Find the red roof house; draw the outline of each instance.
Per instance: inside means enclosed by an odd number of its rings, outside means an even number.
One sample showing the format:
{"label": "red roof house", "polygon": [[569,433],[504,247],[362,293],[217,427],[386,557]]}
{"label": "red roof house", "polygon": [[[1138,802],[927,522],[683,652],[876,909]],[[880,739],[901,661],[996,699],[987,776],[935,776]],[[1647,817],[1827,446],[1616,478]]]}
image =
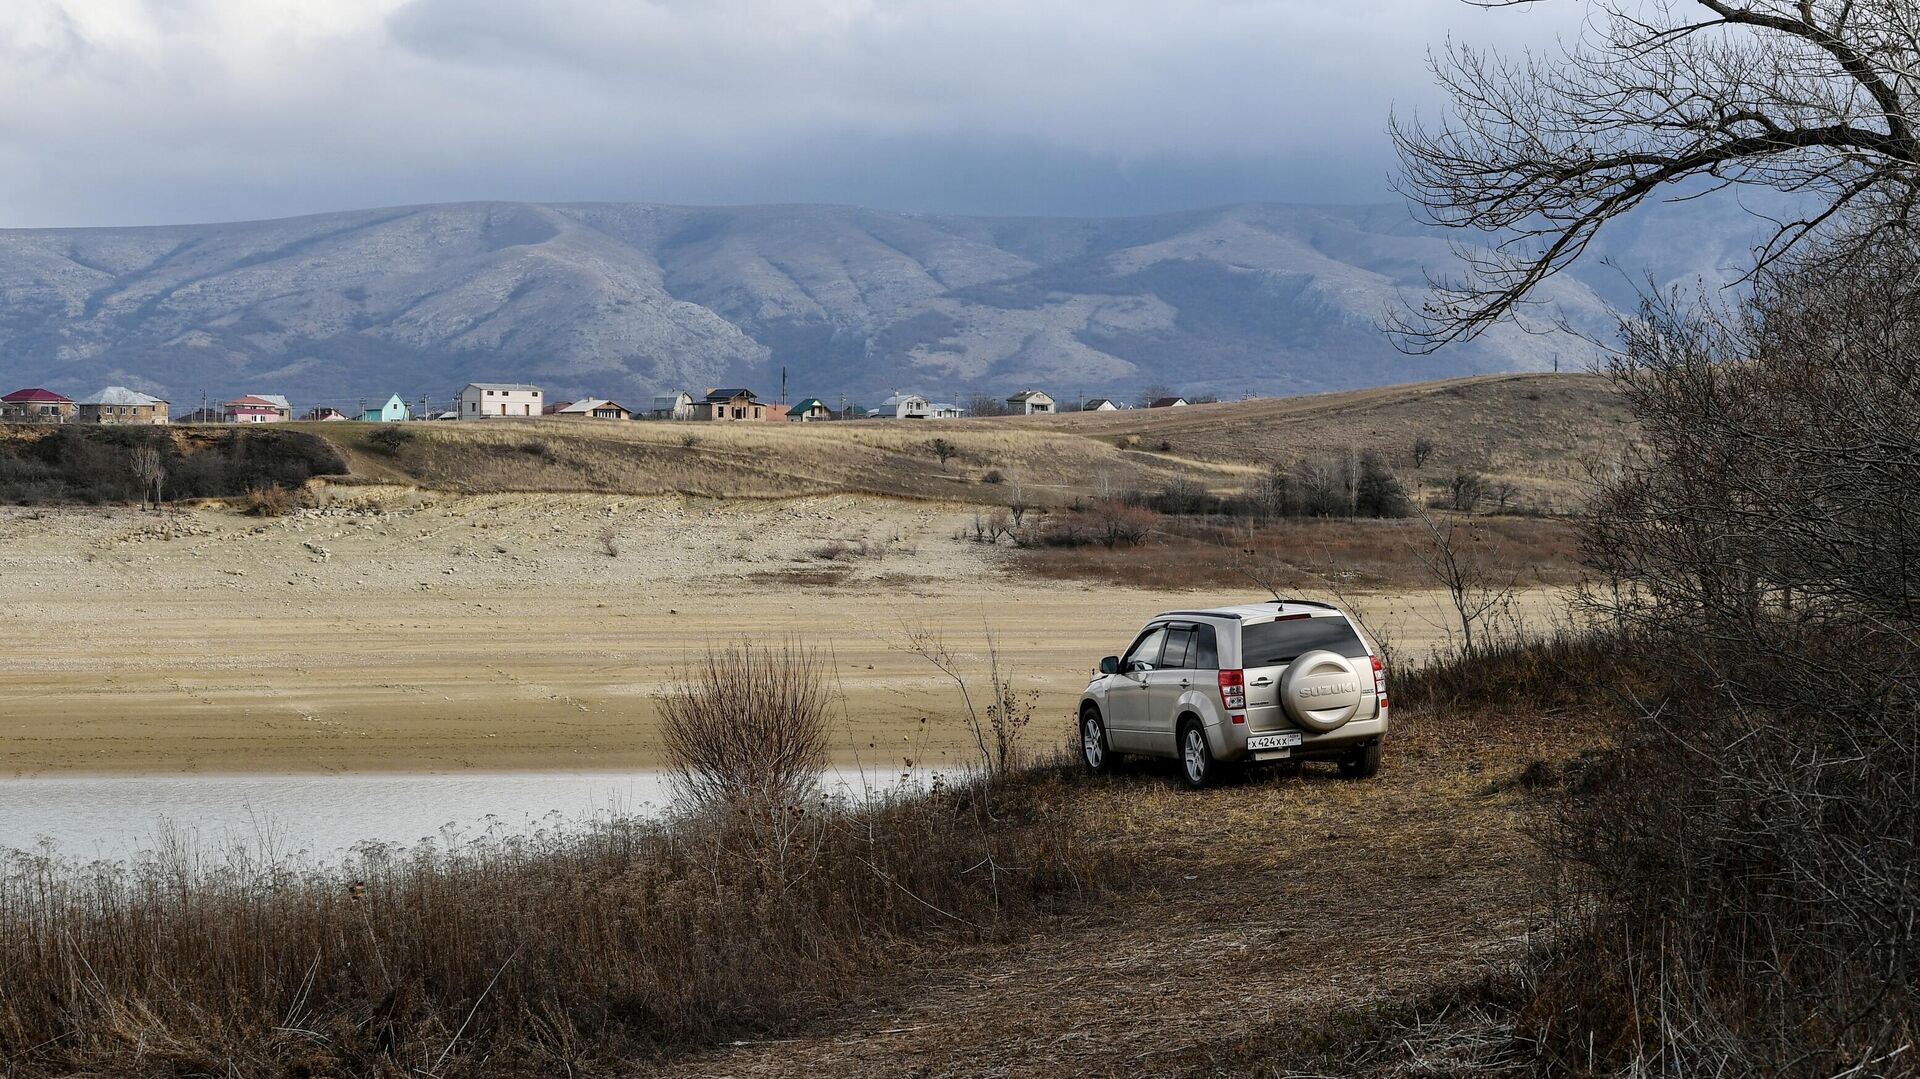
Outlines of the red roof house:
{"label": "red roof house", "polygon": [[28,388],[17,390],[0,397],[0,418],[41,422],[65,422],[72,417],[76,409],[74,401],[68,397],[43,388]]}

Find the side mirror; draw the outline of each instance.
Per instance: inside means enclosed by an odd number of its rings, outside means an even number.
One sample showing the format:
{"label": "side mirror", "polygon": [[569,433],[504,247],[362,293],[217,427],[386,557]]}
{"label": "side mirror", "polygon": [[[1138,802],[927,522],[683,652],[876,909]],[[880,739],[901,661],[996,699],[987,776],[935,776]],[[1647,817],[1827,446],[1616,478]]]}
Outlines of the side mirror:
{"label": "side mirror", "polygon": [[1099,672],[1104,675],[1111,675],[1119,672],[1119,658],[1116,656],[1108,656],[1101,659],[1099,665]]}

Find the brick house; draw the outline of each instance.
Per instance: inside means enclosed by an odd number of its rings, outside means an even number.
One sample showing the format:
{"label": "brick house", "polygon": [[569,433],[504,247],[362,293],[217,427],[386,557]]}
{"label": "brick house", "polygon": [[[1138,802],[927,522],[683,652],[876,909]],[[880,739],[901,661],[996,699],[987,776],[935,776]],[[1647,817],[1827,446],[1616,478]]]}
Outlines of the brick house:
{"label": "brick house", "polygon": [[117,425],[163,425],[169,423],[169,405],[167,401],[121,386],[110,386],[76,402],[77,410],[78,422]]}
{"label": "brick house", "polygon": [[72,399],[44,388],[27,388],[14,391],[0,398],[0,418],[11,422],[68,423],[75,417],[77,407]]}
{"label": "brick house", "polygon": [[766,421],[768,405],[757,400],[752,390],[741,388],[717,388],[708,390],[703,399],[694,405],[693,419],[702,421],[731,422]]}

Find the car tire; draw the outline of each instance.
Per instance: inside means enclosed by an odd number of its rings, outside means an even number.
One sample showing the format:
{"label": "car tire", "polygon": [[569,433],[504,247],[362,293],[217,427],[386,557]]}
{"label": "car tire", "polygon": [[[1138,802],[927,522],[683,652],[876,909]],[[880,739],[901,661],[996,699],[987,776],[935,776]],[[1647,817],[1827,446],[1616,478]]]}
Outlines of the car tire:
{"label": "car tire", "polygon": [[1197,720],[1189,718],[1181,723],[1179,741],[1181,777],[1189,788],[1202,789],[1212,785],[1222,767],[1213,757],[1203,727]]}
{"label": "car tire", "polygon": [[1089,774],[1098,775],[1106,774],[1112,771],[1115,757],[1107,738],[1106,728],[1098,710],[1090,705],[1082,713],[1080,725],[1082,762]]}
{"label": "car tire", "polygon": [[1365,779],[1374,777],[1380,769],[1382,748],[1380,741],[1377,739],[1355,750],[1339,761],[1338,765],[1341,776],[1357,779]]}

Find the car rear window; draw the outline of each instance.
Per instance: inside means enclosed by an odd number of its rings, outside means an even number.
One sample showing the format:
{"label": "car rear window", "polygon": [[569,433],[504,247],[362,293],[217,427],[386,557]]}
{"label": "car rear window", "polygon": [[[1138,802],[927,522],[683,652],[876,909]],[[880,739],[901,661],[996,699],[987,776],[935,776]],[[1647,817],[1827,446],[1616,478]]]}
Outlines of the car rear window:
{"label": "car rear window", "polygon": [[1368,655],[1366,647],[1348,621],[1342,617],[1309,617],[1246,625],[1242,632],[1242,667],[1249,668],[1286,665],[1308,651],[1330,650],[1348,658],[1361,658]]}

